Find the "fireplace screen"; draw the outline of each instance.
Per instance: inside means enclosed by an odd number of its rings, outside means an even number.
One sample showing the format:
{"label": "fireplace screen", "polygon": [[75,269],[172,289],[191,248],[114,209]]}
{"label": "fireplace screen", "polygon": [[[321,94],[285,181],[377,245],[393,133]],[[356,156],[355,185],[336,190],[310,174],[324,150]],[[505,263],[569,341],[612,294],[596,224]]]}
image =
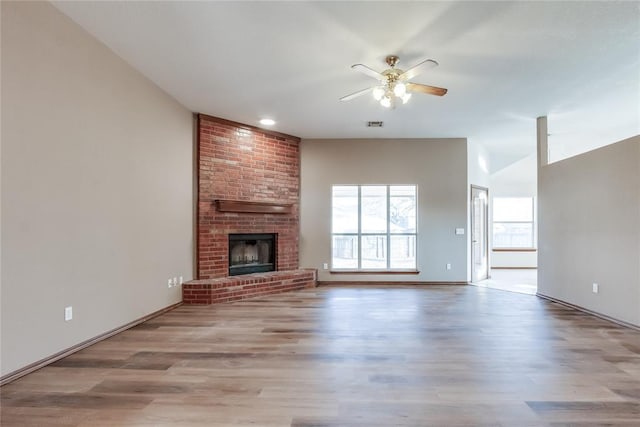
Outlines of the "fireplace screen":
{"label": "fireplace screen", "polygon": [[275,251],[276,234],[229,234],[229,276],[239,275],[260,272],[275,271],[276,262]]}

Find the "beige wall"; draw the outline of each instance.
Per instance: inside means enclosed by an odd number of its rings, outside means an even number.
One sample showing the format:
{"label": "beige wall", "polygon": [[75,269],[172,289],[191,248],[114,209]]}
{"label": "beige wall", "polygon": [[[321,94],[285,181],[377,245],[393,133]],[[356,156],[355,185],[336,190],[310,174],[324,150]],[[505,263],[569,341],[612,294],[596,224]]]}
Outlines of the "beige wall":
{"label": "beige wall", "polygon": [[[303,140],[301,147],[301,213],[300,266],[319,268],[319,281],[362,281],[373,280],[396,281],[452,281],[463,282],[467,280],[467,235],[455,235],[455,228],[467,228],[467,143],[465,139],[388,140],[382,139],[364,140],[353,139],[349,140]],[[322,269],[323,262],[331,263],[331,189],[333,184],[417,184],[419,205],[418,230],[418,263],[419,275],[333,275]],[[452,264],[452,270],[446,271],[447,262]]]}
{"label": "beige wall", "polygon": [[[192,118],[189,112],[46,2],[1,2],[2,13],[2,314],[2,375],[182,300],[179,287],[168,289],[167,278],[177,276],[192,279]],[[73,306],[74,320],[64,322],[64,306]]]}
{"label": "beige wall", "polygon": [[[627,322],[640,326],[640,135],[609,146],[541,167],[538,172],[539,220],[539,260],[538,292],[545,295]],[[601,286],[598,295],[592,292],[592,283],[597,283]]]}

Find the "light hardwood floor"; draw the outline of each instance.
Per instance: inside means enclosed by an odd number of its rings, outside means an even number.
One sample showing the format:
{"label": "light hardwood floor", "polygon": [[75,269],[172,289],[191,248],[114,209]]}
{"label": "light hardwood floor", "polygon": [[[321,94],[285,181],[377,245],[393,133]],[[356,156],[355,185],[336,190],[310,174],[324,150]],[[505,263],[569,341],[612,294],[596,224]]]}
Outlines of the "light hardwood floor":
{"label": "light hardwood floor", "polygon": [[212,306],[183,306],[84,350],[1,388],[1,426],[293,426],[297,427],[376,426],[640,426],[640,332],[621,327],[532,296],[472,286],[362,287],[325,287]]}

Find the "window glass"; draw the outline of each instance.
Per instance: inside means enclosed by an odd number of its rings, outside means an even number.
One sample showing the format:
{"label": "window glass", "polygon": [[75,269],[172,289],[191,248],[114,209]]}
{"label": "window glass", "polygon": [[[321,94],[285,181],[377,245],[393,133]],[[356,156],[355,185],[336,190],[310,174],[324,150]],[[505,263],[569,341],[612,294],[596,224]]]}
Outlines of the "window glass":
{"label": "window glass", "polygon": [[346,236],[334,235],[332,245],[333,249],[332,264],[333,268],[340,269],[358,269],[358,236]]}
{"label": "window glass", "polygon": [[497,197],[493,199],[493,235],[492,244],[494,249],[512,249],[535,248],[535,242],[534,199],[521,197],[509,198]]}
{"label": "window glass", "polygon": [[362,237],[362,269],[387,269],[387,235],[366,235]]}
{"label": "window glass", "polygon": [[332,215],[332,223],[333,233],[358,233],[358,186],[333,186]]}
{"label": "window glass", "polygon": [[387,186],[361,186],[361,233],[387,233]]}
{"label": "window glass", "polygon": [[493,246],[499,248],[532,248],[533,225],[532,223],[494,223],[493,230],[494,235]]}
{"label": "window glass", "polygon": [[389,211],[390,233],[416,233],[416,186],[390,186],[390,209]]}
{"label": "window glass", "polygon": [[493,199],[493,222],[513,221],[520,222],[533,222],[533,198],[505,198],[497,197]]}
{"label": "window glass", "polygon": [[411,269],[416,267],[416,235],[390,235],[390,267],[393,269]]}

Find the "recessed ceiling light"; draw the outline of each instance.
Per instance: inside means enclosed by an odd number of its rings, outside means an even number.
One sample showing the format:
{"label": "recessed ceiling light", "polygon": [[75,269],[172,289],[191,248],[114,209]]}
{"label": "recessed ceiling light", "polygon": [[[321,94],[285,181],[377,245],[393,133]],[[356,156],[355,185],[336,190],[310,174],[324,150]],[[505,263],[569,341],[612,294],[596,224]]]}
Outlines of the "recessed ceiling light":
{"label": "recessed ceiling light", "polygon": [[259,121],[262,125],[270,126],[275,124],[275,121],[272,119],[264,118]]}

